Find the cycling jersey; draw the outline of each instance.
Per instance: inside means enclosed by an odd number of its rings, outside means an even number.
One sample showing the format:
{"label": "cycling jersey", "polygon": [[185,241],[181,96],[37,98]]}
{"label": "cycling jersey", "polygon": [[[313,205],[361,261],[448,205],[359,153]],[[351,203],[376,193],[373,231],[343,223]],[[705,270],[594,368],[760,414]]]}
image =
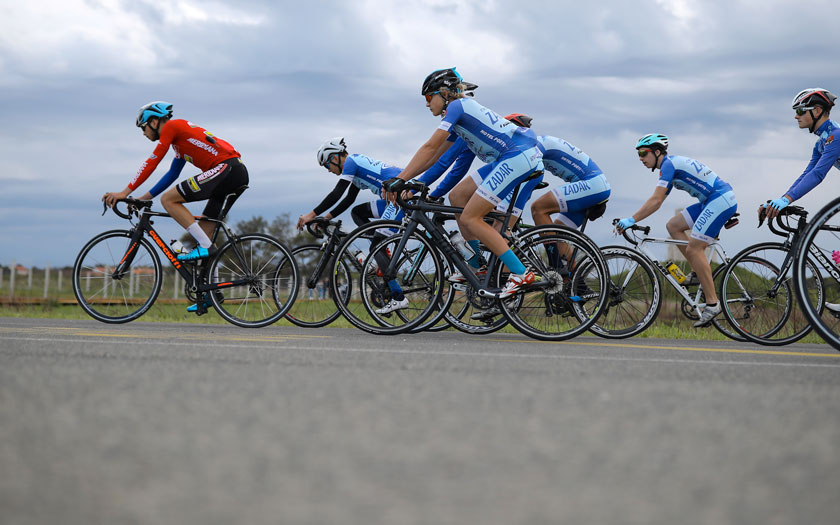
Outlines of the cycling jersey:
{"label": "cycling jersey", "polygon": [[171,146],[175,153],[175,160],[181,160],[177,164],[174,160],[169,173],[163,178],[171,178],[172,172],[175,171],[175,178],[183,165],[183,161],[190,162],[204,172],[209,170],[224,161],[241,156],[232,145],[208,132],[204,128],[182,119],[174,119],[165,123],[160,131],[160,139],[152,154],[141,166],[133,180],[129,184],[129,189],[133,191],[143,183],[156,168]]}
{"label": "cycling jersey", "polygon": [[530,129],[520,128],[480,104],[472,98],[462,98],[451,101],[448,106],[439,128],[450,133],[449,141],[453,142],[459,137],[465,141],[469,148],[478,158],[487,163],[496,162],[503,154],[514,150],[523,151],[534,146],[536,142],[536,137]]}
{"label": "cycling jersey", "polygon": [[685,191],[703,203],[713,196],[722,194],[732,190],[731,186],[720,178],[714,171],[698,161],[686,157],[666,155],[663,160],[660,169],[660,176],[657,186],[667,188],[667,194],[674,188]]}
{"label": "cycling jersey", "polygon": [[459,137],[440,158],[436,163],[417,179],[428,186],[438,180],[443,173],[451,166],[453,167],[446,176],[430,193],[430,197],[440,197],[448,193],[464,177],[475,158],[475,154],[469,149],[465,141]]}
{"label": "cycling jersey", "polygon": [[379,197],[381,190],[381,186],[382,182],[398,175],[403,171],[402,168],[391,166],[363,155],[357,154],[349,154],[345,161],[340,180],[347,180],[361,189],[368,189]]}
{"label": "cycling jersey", "polygon": [[563,139],[551,136],[538,136],[537,138],[545,149],[542,159],[546,170],[567,182],[575,182],[589,179],[603,172],[588,155]]}
{"label": "cycling jersey", "polygon": [[811,159],[805,170],[786,193],[794,201],[799,199],[819,184],[825,177],[829,169],[833,166],[840,170],[840,124],[832,120],[827,120],[815,132],[819,137],[814,147]]}

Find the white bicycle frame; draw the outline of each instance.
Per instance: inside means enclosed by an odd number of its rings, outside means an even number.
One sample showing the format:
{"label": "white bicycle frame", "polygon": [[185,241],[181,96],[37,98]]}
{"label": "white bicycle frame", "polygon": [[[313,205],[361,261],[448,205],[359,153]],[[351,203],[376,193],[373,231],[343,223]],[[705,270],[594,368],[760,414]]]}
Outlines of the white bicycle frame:
{"label": "white bicycle frame", "polygon": [[[639,234],[641,238],[636,246],[631,246],[630,249],[644,256],[655,266],[665,279],[690,306],[696,310],[699,316],[702,308],[707,304],[700,300],[702,292],[702,284],[698,289],[693,295],[675,279],[646,245],[649,244],[660,244],[681,246],[687,246],[689,242],[668,238],[659,238],[649,237],[644,234]],[[725,264],[730,260],[717,240],[707,246],[712,249],[707,252],[707,259],[710,263],[715,255]],[[634,272],[629,272],[621,288],[626,288]]]}

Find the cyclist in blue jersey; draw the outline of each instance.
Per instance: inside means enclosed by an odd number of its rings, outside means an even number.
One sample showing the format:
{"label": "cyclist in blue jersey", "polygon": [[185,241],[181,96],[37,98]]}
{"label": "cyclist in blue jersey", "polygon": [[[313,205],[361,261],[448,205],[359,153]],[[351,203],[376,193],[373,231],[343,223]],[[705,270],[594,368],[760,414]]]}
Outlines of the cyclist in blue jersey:
{"label": "cyclist in blue jersey", "polygon": [[483,217],[507,197],[519,183],[535,172],[543,169],[541,148],[532,131],[517,126],[470,98],[464,98],[464,81],[454,68],[433,71],[424,81],[420,94],[426,98],[426,105],[434,116],[444,115],[440,125],[427,142],[423,144],[399,176],[382,184],[389,200],[394,200],[395,192],[403,189],[405,181],[411,180],[433,165],[449,148],[457,138],[463,139],[474,154],[487,164],[478,170],[484,180],[478,187],[472,179],[464,179],[458,186],[472,185],[474,192],[469,199],[458,221],[461,232],[466,240],[479,240],[491,251],[498,256],[511,272],[509,279],[497,297],[505,298],[517,292],[522,286],[532,283],[535,277],[512,251],[498,231],[484,222]]}
{"label": "cyclist in blue jersey", "polygon": [[[659,209],[672,188],[680,189],[697,198],[699,202],[688,207],[670,219],[666,226],[672,238],[688,241],[688,246],[678,246],[700,280],[707,303],[694,327],[708,326],[721,311],[713,281],[711,269],[704,250],[709,244],[715,240],[724,224],[733,216],[738,207],[731,186],[705,165],[693,159],[667,154],[669,139],[664,135],[655,133],[646,135],[639,140],[636,146],[640,161],[652,171],[660,168],[660,176],[654,193],[633,216],[621,220],[616,227],[619,233],[652,214]],[[690,238],[685,232],[690,229]]]}
{"label": "cyclist in blue jersey", "polygon": [[[310,212],[300,216],[297,222],[297,229],[302,230],[305,224],[334,205],[346,191],[346,197],[323,217],[329,220],[343,213],[356,199],[361,189],[367,189],[378,196],[382,188],[382,182],[399,174],[402,169],[360,154],[349,154],[343,137],[335,137],[323,143],[317,154],[319,164],[340,178],[333,190]],[[388,284],[392,294],[391,300],[381,308],[376,310],[376,314],[385,314],[408,307],[410,301],[404,295],[402,289],[396,280],[391,280]],[[398,219],[398,214],[402,212],[393,204],[388,204],[381,214],[382,219]],[[385,268],[389,263],[385,254],[376,254],[375,259],[380,268]]]}
{"label": "cyclist in blue jersey", "polygon": [[777,216],[780,210],[806,194],[823,181],[832,166],[840,169],[840,123],[830,119],[830,111],[838,97],[824,88],[811,88],[800,91],[794,98],[792,104],[798,124],[801,129],[807,128],[811,132],[819,137],[813,149],[811,159],[804,171],[783,196],[773,200],[768,204],[762,205],[759,210],[766,207],[767,217],[771,220]]}

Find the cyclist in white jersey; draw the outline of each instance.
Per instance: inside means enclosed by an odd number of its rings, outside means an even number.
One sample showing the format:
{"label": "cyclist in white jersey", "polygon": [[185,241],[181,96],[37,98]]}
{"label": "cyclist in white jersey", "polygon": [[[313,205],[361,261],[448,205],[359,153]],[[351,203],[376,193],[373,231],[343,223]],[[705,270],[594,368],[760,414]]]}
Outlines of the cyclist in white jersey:
{"label": "cyclist in white jersey", "polygon": [[478,239],[504,263],[512,274],[497,297],[505,298],[517,292],[522,286],[532,283],[535,277],[513,252],[499,232],[483,221],[483,217],[507,197],[520,182],[537,171],[542,171],[542,150],[532,131],[518,127],[472,99],[464,97],[464,83],[460,75],[452,68],[433,71],[424,81],[421,93],[426,99],[426,105],[435,116],[444,115],[440,125],[430,138],[417,152],[399,176],[383,183],[383,190],[392,201],[396,192],[403,188],[405,183],[431,167],[458,137],[462,138],[474,154],[487,164],[478,170],[484,181],[477,188],[472,179],[463,179],[459,185],[472,185],[474,193],[469,199],[459,220],[459,226],[465,239],[470,240]]}
{"label": "cyclist in white jersey", "polygon": [[[639,140],[636,147],[641,162],[652,171],[660,168],[660,178],[654,193],[633,216],[620,220],[616,228],[620,234],[626,229],[657,211],[674,186],[697,198],[699,202],[687,208],[669,220],[666,226],[672,238],[688,241],[688,246],[678,246],[700,280],[706,299],[706,305],[694,327],[706,327],[721,311],[715,288],[710,265],[705,255],[705,248],[714,241],[723,226],[736,212],[737,204],[732,188],[713,171],[700,162],[686,157],[672,156],[667,154],[669,139],[664,135],[656,133],[646,135]],[[688,237],[685,232],[690,229],[692,233]]]}

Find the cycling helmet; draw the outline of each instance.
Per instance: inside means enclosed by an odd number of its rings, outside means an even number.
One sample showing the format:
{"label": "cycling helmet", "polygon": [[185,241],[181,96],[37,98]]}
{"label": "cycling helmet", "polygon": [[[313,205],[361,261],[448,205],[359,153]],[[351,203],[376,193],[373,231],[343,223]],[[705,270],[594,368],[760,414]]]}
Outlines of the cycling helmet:
{"label": "cycling helmet", "polygon": [[421,90],[421,95],[426,95],[436,92],[445,87],[451,91],[456,92],[458,85],[464,81],[461,76],[454,67],[434,71],[427,76],[423,83]]}
{"label": "cycling helmet", "polygon": [[139,110],[136,120],[136,127],[142,127],[151,117],[164,118],[171,118],[173,114],[173,105],[169,103],[161,101],[155,101],[142,106]]}
{"label": "cycling helmet", "polygon": [[322,144],[317,153],[318,162],[320,166],[326,166],[330,156],[335,153],[342,153],[347,151],[347,147],[343,137],[333,137]]}
{"label": "cycling helmet", "polygon": [[635,147],[637,149],[644,147],[647,147],[653,149],[658,149],[667,150],[669,142],[668,137],[662,134],[656,133],[648,134],[639,139]]}
{"label": "cycling helmet", "polygon": [[532,118],[527,115],[519,113],[513,113],[505,116],[504,118],[509,121],[520,127],[530,128],[531,126]]}
{"label": "cycling helmet", "polygon": [[837,96],[825,89],[816,87],[818,88],[810,88],[800,91],[794,98],[792,102],[792,109],[809,109],[815,106],[822,106],[826,108],[834,107]]}

